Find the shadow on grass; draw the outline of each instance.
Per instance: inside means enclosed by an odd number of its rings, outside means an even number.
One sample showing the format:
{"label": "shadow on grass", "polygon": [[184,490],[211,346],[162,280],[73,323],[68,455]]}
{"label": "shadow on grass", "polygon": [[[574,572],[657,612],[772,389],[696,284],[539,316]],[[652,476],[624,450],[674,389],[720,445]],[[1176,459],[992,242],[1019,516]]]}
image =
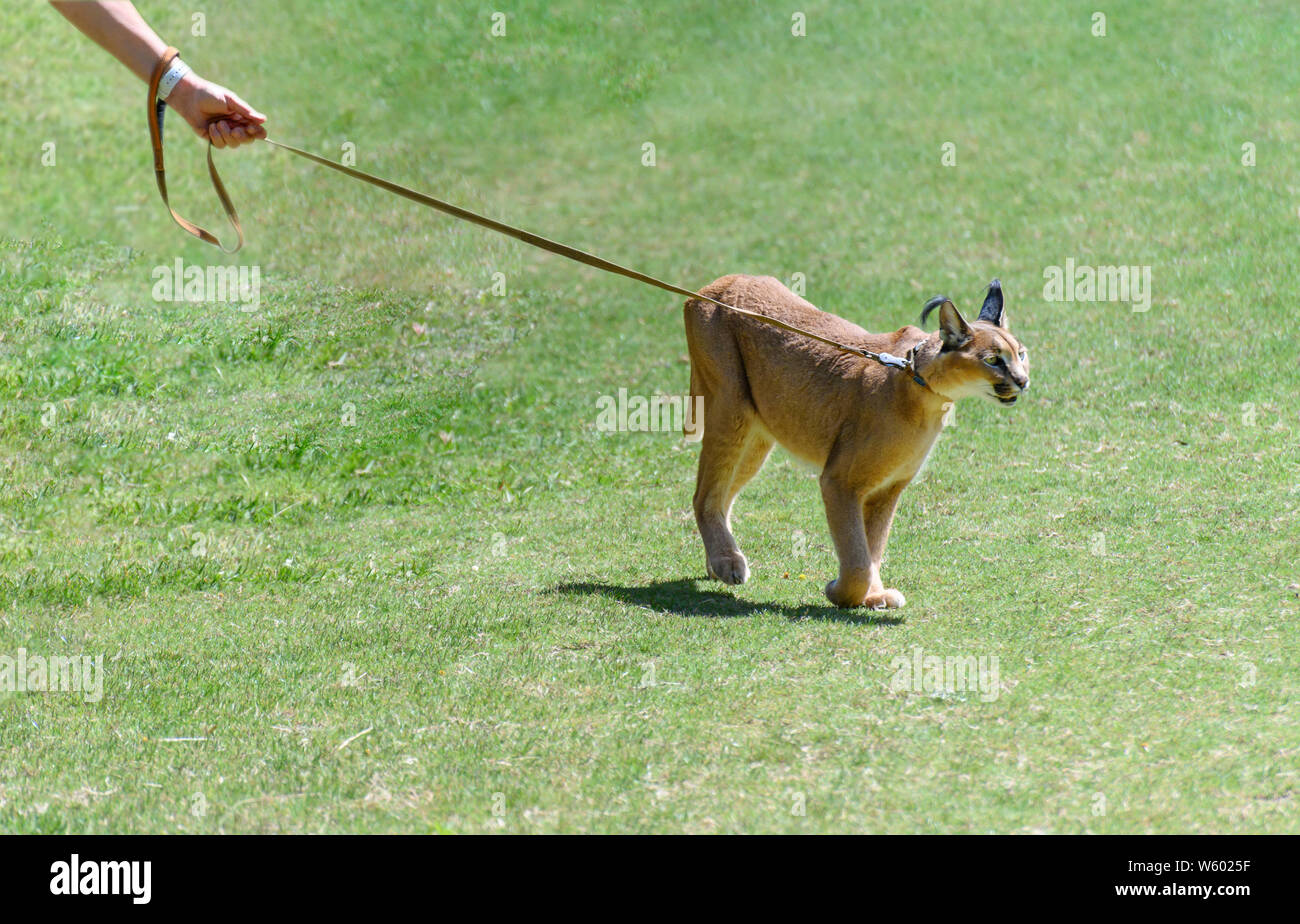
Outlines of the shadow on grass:
{"label": "shadow on grass", "polygon": [[904,621],[902,616],[882,611],[862,610],[844,610],[828,605],[791,606],[766,602],[745,600],[724,591],[699,589],[696,579],[655,582],[642,586],[624,586],[604,583],[586,582],[562,583],[551,589],[550,593],[569,595],[601,595],[632,605],[689,617],[731,618],[774,612],[792,621],[811,619],[870,625],[898,625]]}

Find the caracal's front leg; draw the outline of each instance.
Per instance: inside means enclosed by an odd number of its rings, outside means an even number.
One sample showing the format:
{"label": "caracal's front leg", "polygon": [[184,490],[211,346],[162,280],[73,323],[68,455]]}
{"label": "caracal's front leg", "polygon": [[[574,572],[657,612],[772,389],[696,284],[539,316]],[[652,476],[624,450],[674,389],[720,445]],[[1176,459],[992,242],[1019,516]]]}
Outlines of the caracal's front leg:
{"label": "caracal's front leg", "polygon": [[863,520],[871,561],[871,572],[875,579],[863,604],[875,608],[897,608],[905,605],[905,597],[896,589],[884,587],[880,577],[880,571],[893,517],[899,497],[906,483],[899,483],[888,487],[867,498],[863,504]]}
{"label": "caracal's front leg", "polygon": [[827,585],[825,592],[830,601],[839,607],[854,607],[863,605],[873,590],[879,588],[879,579],[871,557],[862,514],[862,492],[845,479],[828,468],[821,476],[820,483],[828,523],[839,561],[839,577]]}

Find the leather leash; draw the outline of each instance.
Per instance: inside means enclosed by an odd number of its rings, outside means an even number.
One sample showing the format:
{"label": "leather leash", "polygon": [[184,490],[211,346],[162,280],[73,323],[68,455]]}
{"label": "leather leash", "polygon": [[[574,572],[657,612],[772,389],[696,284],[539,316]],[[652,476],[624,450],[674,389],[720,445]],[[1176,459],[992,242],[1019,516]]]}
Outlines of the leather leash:
{"label": "leather leash", "polygon": [[179,53],[175,47],[168,47],[155,67],[150,79],[148,91],[148,118],[154,161],[155,176],[161,197],[171,216],[180,227],[192,235],[229,253],[236,253],[243,246],[243,232],[237,213],[221,180],[213,161],[211,140],[208,145],[207,160],[211,181],[237,237],[234,249],[226,249],[216,236],[180,215],[170,204],[166,184],[163,151],[163,126],[166,102],[157,98],[159,82],[166,72],[170,63]]}
{"label": "leather leash", "polygon": [[[267,144],[424,206],[508,236],[534,247],[600,270],[632,279],[690,299],[702,300],[769,325],[821,342],[843,352],[908,372],[917,384],[929,388],[915,368],[915,353],[920,344],[913,346],[906,357],[854,347],[765,315],[750,311],[640,272],[578,249],[487,217],[429,195],[281,142],[265,138]],[[207,154],[210,177],[237,237],[234,249],[226,249],[214,235],[179,215],[168,202],[163,163],[162,127],[165,102],[156,99],[158,83],[170,62],[179,52],[169,47],[154,70],[149,89],[149,122],[154,154],[156,180],[164,202],[176,223],[191,234],[230,253],[238,252],[244,241],[239,219],[214,166],[210,140]]]}

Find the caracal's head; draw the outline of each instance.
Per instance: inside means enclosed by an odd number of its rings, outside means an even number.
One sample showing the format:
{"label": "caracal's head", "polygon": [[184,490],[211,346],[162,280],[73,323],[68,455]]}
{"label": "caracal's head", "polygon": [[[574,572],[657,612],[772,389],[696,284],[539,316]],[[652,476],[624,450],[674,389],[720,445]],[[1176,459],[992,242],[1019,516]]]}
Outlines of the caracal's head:
{"label": "caracal's head", "polygon": [[1009,330],[1000,281],[993,279],[977,320],[968,324],[950,299],[940,296],[930,300],[920,314],[923,327],[930,312],[939,307],[940,351],[925,367],[924,378],[934,391],[953,400],[971,396],[981,396],[1009,406],[1029,387],[1028,355],[1025,348]]}

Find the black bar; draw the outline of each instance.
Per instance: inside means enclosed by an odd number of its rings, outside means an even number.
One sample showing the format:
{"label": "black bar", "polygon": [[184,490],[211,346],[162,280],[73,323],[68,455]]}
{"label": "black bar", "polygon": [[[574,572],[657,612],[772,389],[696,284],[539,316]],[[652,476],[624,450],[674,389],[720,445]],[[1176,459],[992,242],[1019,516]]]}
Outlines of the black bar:
{"label": "black bar", "polygon": [[[376,910],[375,899],[451,909],[461,902],[534,900],[536,912],[612,891],[620,906],[663,903],[662,912],[669,915],[701,887],[718,902],[761,903],[771,892],[818,906],[834,895],[868,909],[947,909],[1187,910],[1197,906],[1229,914],[1285,901],[1293,891],[1283,881],[1294,843],[1280,837],[1013,837],[997,836],[836,838],[823,844],[738,838],[706,844],[681,839],[594,845],[569,836],[562,845],[541,845],[521,838],[377,836],[188,836],[12,837],[0,838],[0,894],[8,910],[34,904],[51,911],[112,908],[130,913],[160,910],[338,912]],[[142,879],[122,879],[122,895],[51,894],[52,885],[75,853],[86,886],[94,886],[104,868],[84,864],[111,861],[150,862],[148,903],[143,903]]]}

